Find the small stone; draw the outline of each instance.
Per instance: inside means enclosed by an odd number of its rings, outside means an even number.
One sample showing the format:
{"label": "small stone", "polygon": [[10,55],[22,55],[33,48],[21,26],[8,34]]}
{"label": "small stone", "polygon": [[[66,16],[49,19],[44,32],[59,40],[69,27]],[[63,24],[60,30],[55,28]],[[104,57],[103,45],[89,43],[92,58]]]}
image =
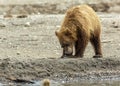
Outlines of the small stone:
{"label": "small stone", "polygon": [[1,21],[0,26],[1,27],[5,27],[6,26],[4,22],[3,24]]}
{"label": "small stone", "polygon": [[114,28],[118,28],[118,25],[114,25]]}
{"label": "small stone", "polygon": [[18,52],[15,54],[20,55],[20,53]]}
{"label": "small stone", "polygon": [[10,14],[6,14],[2,17],[7,18],[11,18],[14,17]]}
{"label": "small stone", "polygon": [[19,16],[18,14],[16,18],[24,18],[29,17],[25,14],[20,14]]}
{"label": "small stone", "polygon": [[26,22],[25,25],[27,27],[31,26],[30,25],[30,22]]}

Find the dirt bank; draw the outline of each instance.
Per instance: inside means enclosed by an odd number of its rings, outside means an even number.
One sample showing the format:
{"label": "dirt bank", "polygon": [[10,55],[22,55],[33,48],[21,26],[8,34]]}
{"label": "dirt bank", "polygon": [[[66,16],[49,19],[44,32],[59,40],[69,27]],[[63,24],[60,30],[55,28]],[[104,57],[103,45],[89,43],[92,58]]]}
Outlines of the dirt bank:
{"label": "dirt bank", "polygon": [[0,60],[0,80],[5,80],[10,77],[12,77],[22,79],[35,80],[39,80],[44,78],[55,79],[62,79],[62,80],[78,78],[81,79],[100,79],[115,78],[119,78],[120,76],[120,60],[111,58],[105,58],[97,59],[89,58],[85,59],[87,58],[75,59],[35,59],[23,61],[17,61],[19,60],[14,61],[8,58],[6,59],[4,59]]}

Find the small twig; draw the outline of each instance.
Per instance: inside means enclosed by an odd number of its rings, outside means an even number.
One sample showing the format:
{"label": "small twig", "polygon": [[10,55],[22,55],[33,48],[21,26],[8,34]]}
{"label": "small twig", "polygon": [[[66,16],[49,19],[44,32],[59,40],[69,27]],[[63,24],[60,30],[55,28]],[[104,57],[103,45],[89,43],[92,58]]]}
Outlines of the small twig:
{"label": "small twig", "polygon": [[108,43],[112,41],[110,40],[106,41],[102,41],[102,43]]}

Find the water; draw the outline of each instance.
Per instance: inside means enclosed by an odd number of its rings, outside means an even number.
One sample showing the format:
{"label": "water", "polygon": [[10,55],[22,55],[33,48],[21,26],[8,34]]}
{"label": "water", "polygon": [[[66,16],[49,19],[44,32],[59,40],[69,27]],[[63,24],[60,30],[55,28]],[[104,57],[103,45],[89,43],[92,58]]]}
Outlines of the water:
{"label": "water", "polygon": [[[102,81],[100,80],[100,81],[79,81],[79,82],[78,81],[75,81],[75,82],[64,82],[63,80],[62,82],[55,82],[55,81],[51,81],[51,86],[120,86],[120,80],[104,80]],[[38,82],[38,83],[36,83],[36,85],[34,85],[34,86],[42,86],[42,82],[41,83]],[[33,86],[33,85],[32,86]]]}
{"label": "water", "polygon": [[[49,82],[51,82],[50,86],[120,86],[120,80],[84,80],[69,82],[63,81],[59,81],[57,82],[52,80]],[[19,83],[15,84],[17,83],[12,83],[12,82],[8,84],[1,84],[0,82],[0,86],[43,86],[42,83],[42,81],[35,81],[35,83],[33,84],[24,84],[26,83],[23,84]]]}
{"label": "water", "polygon": [[96,82],[92,81],[87,81],[83,82],[79,82],[67,83],[63,84],[63,86],[120,86],[120,81],[94,81]]}

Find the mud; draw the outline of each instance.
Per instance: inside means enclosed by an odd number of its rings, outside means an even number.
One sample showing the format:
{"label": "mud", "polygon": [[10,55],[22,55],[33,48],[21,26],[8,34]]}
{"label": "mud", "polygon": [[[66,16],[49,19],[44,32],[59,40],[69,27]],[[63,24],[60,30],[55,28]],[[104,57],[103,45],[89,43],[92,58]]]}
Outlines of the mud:
{"label": "mud", "polygon": [[69,81],[73,79],[73,80],[77,78],[79,79],[77,80],[93,80],[109,79],[119,79],[120,75],[120,60],[116,59],[107,58],[99,59],[95,59],[89,58],[85,59],[46,59],[42,58],[44,59],[37,59],[22,61],[14,61],[10,59],[6,59],[0,60],[0,69],[1,73],[0,77],[1,81],[8,79],[9,77],[13,77],[18,79],[35,80],[42,80],[44,78],[48,78],[54,80],[60,80],[60,79],[64,81]]}

